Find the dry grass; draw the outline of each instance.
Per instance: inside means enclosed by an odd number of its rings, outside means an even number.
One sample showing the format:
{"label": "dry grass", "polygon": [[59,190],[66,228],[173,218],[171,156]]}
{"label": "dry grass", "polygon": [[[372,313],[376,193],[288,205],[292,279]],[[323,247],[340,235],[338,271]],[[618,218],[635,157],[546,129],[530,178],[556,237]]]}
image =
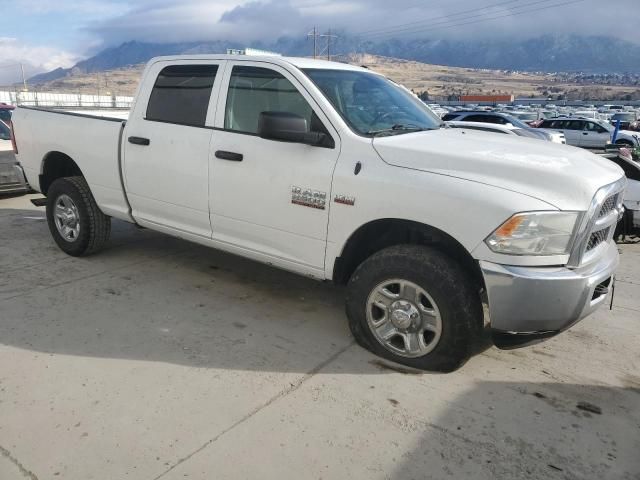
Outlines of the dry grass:
{"label": "dry grass", "polygon": [[[359,54],[339,59],[358,65],[364,65],[373,70],[381,73],[417,92],[428,91],[431,97],[440,98],[453,94],[512,94],[518,97],[539,97],[545,90],[553,95],[569,92],[576,98],[589,98],[593,99],[617,97],[637,91],[633,87],[623,86],[596,86],[562,83],[553,75],[546,75],[442,66],[365,54]],[[136,65],[104,72],[89,74],[76,74],[41,85],[38,89],[44,91],[88,93],[113,93],[119,95],[134,95],[138,83],[145,65]]]}

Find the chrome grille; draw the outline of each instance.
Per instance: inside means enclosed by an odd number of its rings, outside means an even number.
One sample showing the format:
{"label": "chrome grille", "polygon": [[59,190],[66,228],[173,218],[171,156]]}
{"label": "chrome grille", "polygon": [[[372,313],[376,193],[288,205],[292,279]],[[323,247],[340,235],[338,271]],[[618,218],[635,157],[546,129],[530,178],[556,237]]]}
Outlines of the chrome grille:
{"label": "chrome grille", "polygon": [[608,239],[609,234],[611,227],[607,227],[607,228],[591,233],[587,245],[586,250],[587,252],[591,250]]}
{"label": "chrome grille", "polygon": [[589,262],[597,256],[601,250],[599,247],[605,245],[612,239],[618,219],[618,215],[622,210],[622,201],[624,188],[627,182],[624,177],[616,182],[602,187],[596,192],[589,208],[582,219],[568,263],[569,267],[576,267]]}
{"label": "chrome grille", "polygon": [[608,197],[604,202],[601,208],[599,213],[598,218],[602,218],[608,214],[614,209],[616,208],[618,200],[618,194],[615,194]]}

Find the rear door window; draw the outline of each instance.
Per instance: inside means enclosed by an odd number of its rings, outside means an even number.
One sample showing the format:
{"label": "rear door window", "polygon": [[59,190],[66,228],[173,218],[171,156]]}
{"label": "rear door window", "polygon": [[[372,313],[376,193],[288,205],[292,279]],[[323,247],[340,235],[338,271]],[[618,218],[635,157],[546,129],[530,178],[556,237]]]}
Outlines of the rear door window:
{"label": "rear door window", "polygon": [[205,122],[213,85],[218,68],[217,65],[202,65],[173,65],[165,67],[158,75],[150,96],[145,117],[148,120],[202,127]]}

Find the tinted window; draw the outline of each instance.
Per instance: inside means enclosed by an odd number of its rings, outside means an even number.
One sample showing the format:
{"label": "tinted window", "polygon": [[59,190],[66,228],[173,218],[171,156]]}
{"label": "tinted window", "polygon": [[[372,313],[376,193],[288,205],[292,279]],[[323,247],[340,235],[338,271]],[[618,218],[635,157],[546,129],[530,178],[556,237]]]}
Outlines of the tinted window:
{"label": "tinted window", "polygon": [[455,119],[461,115],[458,113],[447,113],[449,114],[445,114],[442,118],[443,121],[450,121]]}
{"label": "tinted window", "polygon": [[568,125],[563,128],[565,128],[571,130],[583,130],[585,127],[585,121],[573,120],[571,121],[567,121]]}
{"label": "tinted window", "polygon": [[601,126],[593,122],[587,122],[586,125],[586,130],[592,132],[601,133],[605,133],[608,131]]}
{"label": "tinted window", "polygon": [[498,116],[490,115],[475,114],[464,117],[464,121],[475,122],[488,123],[504,125],[504,124],[509,123],[503,118]]}
{"label": "tinted window", "polygon": [[1,109],[0,112],[0,121],[2,121],[6,123],[9,123],[11,119],[11,110],[7,109]]}
{"label": "tinted window", "polygon": [[0,120],[0,139],[4,140],[8,140],[11,138],[10,134],[10,130],[8,126]]}
{"label": "tinted window", "polygon": [[164,68],[160,73],[157,78],[150,97],[146,114],[146,119],[196,126],[204,126],[213,84],[218,67],[214,65],[173,65]]}

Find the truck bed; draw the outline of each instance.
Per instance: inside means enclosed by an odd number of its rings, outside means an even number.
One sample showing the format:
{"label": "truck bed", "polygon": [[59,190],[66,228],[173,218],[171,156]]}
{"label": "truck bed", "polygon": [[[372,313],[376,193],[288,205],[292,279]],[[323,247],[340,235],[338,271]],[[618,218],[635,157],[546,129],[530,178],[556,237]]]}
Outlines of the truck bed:
{"label": "truck bed", "polygon": [[43,160],[51,155],[66,155],[75,161],[84,175],[98,204],[105,214],[131,221],[120,169],[121,162],[120,151],[122,130],[126,120],[115,118],[29,107],[18,107],[13,114],[14,131],[18,148],[17,158],[23,167],[29,184],[34,190],[41,191],[39,177],[42,172]]}

